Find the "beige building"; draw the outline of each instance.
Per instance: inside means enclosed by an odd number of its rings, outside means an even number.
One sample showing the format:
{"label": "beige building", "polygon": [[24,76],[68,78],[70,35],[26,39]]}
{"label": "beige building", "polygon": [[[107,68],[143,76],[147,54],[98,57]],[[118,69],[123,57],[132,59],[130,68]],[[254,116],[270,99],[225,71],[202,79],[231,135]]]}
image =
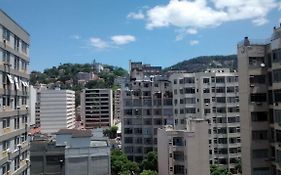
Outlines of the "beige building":
{"label": "beige building", "polygon": [[113,97],[112,90],[110,89],[84,89],[82,93],[81,94],[81,99],[80,97],[81,102],[81,106],[80,111],[81,115],[81,119],[86,129],[90,129],[104,127],[108,127],[112,126],[113,122]]}
{"label": "beige building", "polygon": [[27,138],[27,134],[29,130],[29,108],[27,103],[29,87],[29,75],[27,67],[29,63],[29,48],[30,36],[24,29],[4,12],[0,9],[0,96],[1,94],[0,103],[0,158],[0,173],[5,175],[9,174],[16,175],[28,175],[30,163],[29,158],[29,142]]}
{"label": "beige building", "polygon": [[158,140],[157,146],[158,150],[158,173],[162,175],[208,175],[210,172],[209,168],[208,135],[208,124],[206,120],[198,119],[193,120],[188,120],[187,126],[187,130],[179,130],[173,129],[173,126],[168,125],[162,129],[160,127],[157,134]]}
{"label": "beige building", "polygon": [[228,69],[211,69],[204,72],[192,73],[173,73],[169,78],[172,83],[173,95],[174,118],[175,128],[178,129],[187,129],[186,121],[193,118],[200,119],[205,119],[209,121],[209,142],[210,164],[219,164],[224,166],[231,172],[235,173],[235,167],[240,159],[241,155],[240,130],[239,100],[238,81],[238,75],[235,71],[231,71]]}
{"label": "beige building", "polygon": [[272,36],[270,40],[260,41],[251,40],[247,36],[237,47],[239,75],[240,95],[241,132],[242,145],[242,170],[243,174],[252,175],[257,175],[261,174],[266,175],[277,174],[281,174],[281,124],[281,74],[281,25],[278,29],[274,27]]}

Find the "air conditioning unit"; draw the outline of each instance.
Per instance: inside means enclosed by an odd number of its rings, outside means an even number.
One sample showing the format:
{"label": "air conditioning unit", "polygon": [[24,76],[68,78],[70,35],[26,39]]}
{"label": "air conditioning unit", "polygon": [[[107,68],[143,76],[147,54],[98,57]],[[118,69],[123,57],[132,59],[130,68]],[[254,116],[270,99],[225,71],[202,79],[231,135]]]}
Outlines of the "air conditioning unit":
{"label": "air conditioning unit", "polygon": [[255,85],[254,84],[250,84],[250,87],[255,87]]}
{"label": "air conditioning unit", "polygon": [[20,109],[20,106],[17,106],[17,109]]}

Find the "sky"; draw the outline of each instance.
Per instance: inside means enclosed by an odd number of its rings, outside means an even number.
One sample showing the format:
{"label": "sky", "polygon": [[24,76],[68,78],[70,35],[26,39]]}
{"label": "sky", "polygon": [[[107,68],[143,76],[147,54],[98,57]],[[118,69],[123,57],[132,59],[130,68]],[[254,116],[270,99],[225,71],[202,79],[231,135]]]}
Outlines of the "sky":
{"label": "sky", "polygon": [[246,36],[252,39],[265,39],[270,37],[273,27],[281,24],[281,0],[275,0],[152,0],[24,0],[0,0],[0,8],[27,30],[31,36],[30,51],[30,71],[35,70],[39,71],[65,63],[91,63],[94,59],[98,62],[122,67],[128,69],[129,60],[167,67],[184,60],[199,56],[236,54],[236,44]]}

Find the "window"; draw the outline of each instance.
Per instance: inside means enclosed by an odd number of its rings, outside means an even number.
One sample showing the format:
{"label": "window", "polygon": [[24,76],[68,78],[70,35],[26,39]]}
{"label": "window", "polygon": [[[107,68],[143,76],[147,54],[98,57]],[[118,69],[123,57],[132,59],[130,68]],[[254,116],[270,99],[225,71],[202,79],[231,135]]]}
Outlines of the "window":
{"label": "window", "polygon": [[268,156],[268,150],[266,149],[255,149],[257,150],[253,150],[253,158],[267,158]]}
{"label": "window", "polygon": [[184,79],[184,83],[191,84],[195,83],[195,78],[193,77],[185,77]]}
{"label": "window", "polygon": [[251,112],[251,115],[252,121],[259,122],[267,121],[267,112]]}
{"label": "window", "polygon": [[281,89],[277,89],[279,90],[275,90],[273,91],[274,97],[274,102],[281,102]]}
{"label": "window", "polygon": [[216,83],[225,83],[225,77],[224,77],[218,76],[220,77],[216,77]]}
{"label": "window", "polygon": [[174,79],[174,84],[177,84],[177,79]]}
{"label": "window", "polygon": [[249,65],[252,66],[256,67],[260,67],[261,64],[264,63],[264,57],[249,57]]}
{"label": "window", "polygon": [[15,117],[14,120],[14,129],[19,129],[19,117]]}
{"label": "window", "polygon": [[20,166],[20,156],[16,156],[18,157],[15,157],[14,162],[15,160],[14,166],[15,170],[14,168],[15,172]]}
{"label": "window", "polygon": [[272,57],[273,55],[272,60],[273,63],[280,62],[281,60],[281,49],[276,50],[272,51]]}
{"label": "window", "polygon": [[2,126],[3,128],[7,128],[10,127],[10,118],[4,118],[2,121]]}
{"label": "window", "polygon": [[28,45],[24,42],[22,40],[22,52],[27,53],[27,51]]}
{"label": "window", "polygon": [[204,99],[204,103],[207,104],[205,103],[210,103],[210,99]]}
{"label": "window", "polygon": [[203,93],[210,93],[210,89],[209,88],[205,88],[204,90],[203,88]]}
{"label": "window", "polygon": [[183,165],[174,165],[174,174],[185,174],[185,169]]}
{"label": "window", "polygon": [[254,93],[256,94],[251,94],[251,102],[266,102],[267,99],[266,94],[267,93]]}
{"label": "window", "polygon": [[219,103],[225,103],[226,102],[226,98],[224,97],[216,97],[216,102]]}
{"label": "window", "polygon": [[203,83],[209,83],[210,82],[209,78],[203,78]]}
{"label": "window", "polygon": [[265,75],[250,75],[250,84],[264,84],[265,82]]}
{"label": "window", "polygon": [[216,89],[216,93],[225,93],[225,87],[217,87]]}
{"label": "window", "polygon": [[185,113],[188,114],[192,114],[196,113],[196,108],[185,108]]}
{"label": "window", "polygon": [[178,146],[183,146],[184,144],[183,137],[173,137],[173,145]]}
{"label": "window", "polygon": [[17,146],[20,142],[20,137],[16,136],[14,139],[14,149],[17,149]]}
{"label": "window", "polygon": [[17,52],[19,49],[19,45],[20,39],[16,36],[14,36],[14,48]]}
{"label": "window", "polygon": [[231,83],[236,82],[238,82],[238,76],[228,76],[227,78],[227,82]]}
{"label": "window", "polygon": [[2,166],[2,173],[3,175],[7,173],[9,170],[10,172],[10,164],[8,161],[6,164],[5,162]]}
{"label": "window", "polygon": [[3,27],[3,34],[2,35],[3,39],[7,40],[5,41],[10,41],[10,31],[7,29]]}
{"label": "window", "polygon": [[273,122],[280,123],[281,123],[281,110],[274,110],[274,117],[275,121]]}
{"label": "window", "polygon": [[3,150],[7,150],[8,149],[10,145],[10,141],[8,140],[6,140],[2,142],[3,144]]}
{"label": "window", "polygon": [[184,88],[185,95],[186,94],[194,94],[195,92],[195,88]]}
{"label": "window", "polygon": [[268,131],[266,130],[261,130],[259,131],[252,131],[252,140],[266,140],[268,137]]}

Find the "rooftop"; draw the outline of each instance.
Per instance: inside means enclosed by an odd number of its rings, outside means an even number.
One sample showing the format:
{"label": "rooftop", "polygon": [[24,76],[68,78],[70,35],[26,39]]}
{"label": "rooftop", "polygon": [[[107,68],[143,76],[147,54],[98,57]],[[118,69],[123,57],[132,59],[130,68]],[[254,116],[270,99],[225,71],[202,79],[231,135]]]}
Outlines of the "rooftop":
{"label": "rooftop", "polygon": [[92,133],[91,130],[85,130],[69,129],[61,129],[55,134],[58,135],[72,135],[73,138],[86,137],[92,137]]}

